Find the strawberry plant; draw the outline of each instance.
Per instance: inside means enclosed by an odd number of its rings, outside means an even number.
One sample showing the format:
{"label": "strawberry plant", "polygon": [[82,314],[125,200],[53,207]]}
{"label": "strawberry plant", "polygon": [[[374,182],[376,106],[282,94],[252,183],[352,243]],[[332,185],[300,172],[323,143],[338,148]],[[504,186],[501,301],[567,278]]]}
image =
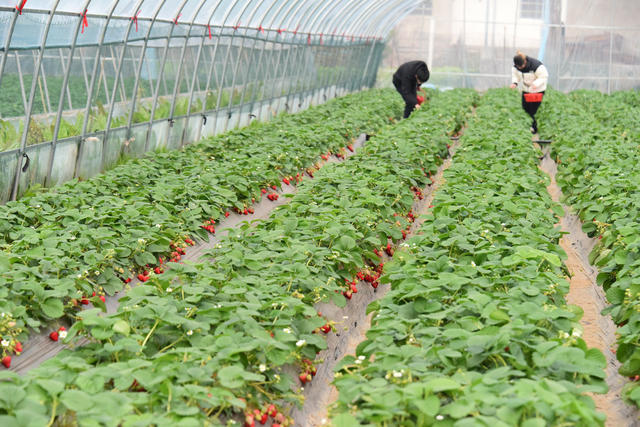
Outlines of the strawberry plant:
{"label": "strawberry plant", "polygon": [[[216,261],[176,265],[134,288],[123,297],[117,313],[106,316],[96,308],[79,312],[65,340],[74,340],[80,335],[90,338],[87,345],[60,354],[22,377],[7,374],[0,384],[1,394],[25,389],[9,402],[0,399],[0,407],[8,422],[15,422],[27,408],[32,421],[42,424],[54,420],[79,423],[176,425],[180,423],[221,425],[236,419],[251,425],[271,419],[275,425],[292,425],[286,414],[289,405],[300,401],[299,380],[283,368],[294,365],[313,378],[315,353],[326,346],[324,333],[317,332],[328,323],[313,307],[316,302],[330,299],[341,305],[347,303],[338,291],[369,263],[369,277],[380,259],[372,251],[400,235],[393,212],[408,212],[416,198],[412,187],[423,187],[429,180],[424,170],[433,171],[446,153],[447,133],[463,124],[457,120],[468,115],[475,96],[471,91],[452,91],[432,98],[429,110],[395,127],[388,127],[370,140],[364,148],[346,162],[328,164],[317,172],[316,179],[303,181],[290,203],[277,209],[273,216],[257,227],[246,225],[233,229],[206,256]],[[417,133],[406,128],[419,124],[424,131]]]}
{"label": "strawberry plant", "polygon": [[561,261],[565,256],[557,243],[561,235],[555,227],[559,205],[552,203],[546,189],[547,180],[538,169],[525,119],[518,109],[519,99],[507,90],[491,90],[484,95],[461,140],[451,167],[444,174],[445,185],[436,193],[433,209],[416,236],[409,239],[386,265],[380,282],[391,284],[391,291],[367,310],[376,313],[366,339],[356,348],[356,356],[348,356],[340,363],[334,382],[340,393],[333,415],[335,425],[552,425],[556,424],[603,425],[604,416],[596,411],[593,401],[583,395],[585,391],[606,392],[604,356],[597,349],[588,349],[580,336],[580,309],[567,305],[563,297],[569,288]]}

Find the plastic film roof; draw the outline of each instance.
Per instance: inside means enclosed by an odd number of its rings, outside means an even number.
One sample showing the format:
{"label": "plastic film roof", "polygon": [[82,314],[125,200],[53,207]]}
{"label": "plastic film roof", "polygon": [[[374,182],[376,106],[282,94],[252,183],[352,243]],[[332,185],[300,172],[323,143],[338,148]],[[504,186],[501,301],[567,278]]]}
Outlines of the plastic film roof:
{"label": "plastic film roof", "polygon": [[260,33],[262,37],[287,39],[329,36],[340,37],[344,40],[385,39],[395,24],[419,5],[420,0],[226,0],[0,0],[0,49],[26,49],[43,46],[42,38],[50,16],[51,22],[45,43],[45,47],[60,47],[71,44],[73,35],[69,28],[80,20],[84,20],[82,36],[77,39],[77,46],[98,44],[101,30],[106,24],[109,28],[104,43],[117,43],[144,39],[149,26],[163,32],[175,24],[174,35],[201,35],[225,30],[240,31],[246,34]]}

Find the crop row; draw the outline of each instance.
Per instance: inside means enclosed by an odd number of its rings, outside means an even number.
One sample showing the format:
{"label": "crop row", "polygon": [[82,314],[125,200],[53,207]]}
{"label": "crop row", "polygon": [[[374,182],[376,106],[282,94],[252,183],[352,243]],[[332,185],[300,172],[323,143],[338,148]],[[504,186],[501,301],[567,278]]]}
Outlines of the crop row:
{"label": "crop row", "polygon": [[434,96],[428,110],[383,131],[347,162],[329,164],[318,171],[318,179],[304,181],[290,203],[279,208],[270,219],[254,228],[247,225],[231,231],[207,256],[216,262],[173,265],[171,269],[128,291],[115,315],[103,316],[97,308],[79,312],[80,320],[69,329],[67,341],[79,335],[89,336],[91,343],[74,351],[65,351],[22,378],[6,371],[0,384],[0,410],[6,423],[53,420],[86,425],[186,425],[221,424],[245,410],[262,408],[273,414],[268,404],[298,401],[297,378],[283,367],[298,366],[306,376],[313,372],[313,358],[326,344],[321,332],[330,333],[331,323],[317,314],[314,303],[331,298],[338,304],[345,304],[347,291],[358,290],[354,278],[366,262],[378,268],[379,258],[372,250],[386,245],[391,237],[402,238],[401,230],[409,221],[393,213],[406,214],[413,204],[415,187],[423,187],[447,151],[447,133],[459,129],[476,95],[470,91],[456,91]]}
{"label": "crop row", "polygon": [[94,294],[112,294],[123,287],[123,283],[149,265],[158,265],[160,257],[178,259],[169,246],[182,247],[196,235],[206,240],[208,232],[201,226],[209,227],[231,209],[247,214],[252,201],[262,196],[261,189],[278,188],[281,182],[299,181],[305,173],[312,175],[316,169],[314,164],[321,154],[327,158],[330,152],[340,155],[355,137],[363,132],[373,133],[388,124],[400,107],[393,92],[374,90],[332,101],[296,115],[282,115],[267,123],[258,123],[187,147],[180,151],[154,153],[145,158],[127,162],[104,174],[83,182],[75,181],[0,207],[0,310],[17,320],[14,329],[38,328],[43,320],[60,317],[74,308],[79,298]]}
{"label": "crop row", "polygon": [[552,202],[545,188],[547,180],[538,168],[526,121],[518,108],[519,99],[507,89],[490,90],[483,96],[462,138],[451,167],[444,172],[445,185],[435,194],[434,207],[415,237],[410,238],[387,264],[381,282],[391,284],[391,291],[368,309],[376,313],[366,339],[357,347],[356,355],[344,358],[337,369],[335,383],[340,395],[334,411],[334,422],[347,426],[366,425],[399,426],[403,425],[488,426],[603,425],[604,415],[596,412],[593,401],[584,391],[605,391],[605,359],[599,350],[586,348],[578,321],[582,314],[579,308],[566,305],[564,298],[569,286],[561,260],[567,256],[557,244],[562,233],[554,226],[560,206]]}
{"label": "crop row", "polygon": [[[557,180],[561,187],[567,203],[576,211],[584,224],[583,229],[588,235],[600,239],[589,255],[589,261],[599,269],[597,284],[603,287],[610,305],[605,311],[619,327],[616,331],[618,335],[617,359],[622,363],[619,372],[637,382],[640,371],[640,263],[640,231],[637,218],[640,211],[640,173],[636,167],[640,159],[638,144],[640,137],[639,108],[620,101],[625,93],[609,96],[593,91],[578,91],[569,95],[553,92],[544,111],[544,120],[550,124],[546,128],[553,141],[553,149],[560,162]],[[624,395],[640,406],[640,383],[632,382],[624,387]]]}

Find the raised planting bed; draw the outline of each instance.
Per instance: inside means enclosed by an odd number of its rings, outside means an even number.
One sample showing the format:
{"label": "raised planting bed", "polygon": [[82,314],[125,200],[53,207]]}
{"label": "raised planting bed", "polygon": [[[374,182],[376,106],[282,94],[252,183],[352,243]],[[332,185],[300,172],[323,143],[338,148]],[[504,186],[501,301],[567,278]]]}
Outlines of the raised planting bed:
{"label": "raised planting bed", "polygon": [[367,339],[359,345],[354,356],[344,358],[334,380],[340,394],[332,418],[335,426],[380,425],[492,426],[603,425],[604,418],[584,392],[606,392],[603,354],[587,347],[580,337],[580,310],[564,302],[568,287],[562,260],[566,256],[557,244],[561,235],[555,224],[561,208],[551,201],[546,189],[547,179],[537,167],[537,155],[531,144],[528,124],[519,107],[519,98],[507,89],[490,90],[481,98],[476,114],[465,131],[451,166],[445,173],[445,185],[436,193],[432,214],[428,215],[418,235],[409,239],[386,266],[381,282],[391,284],[391,292],[368,309],[375,313]]}
{"label": "raised planting bed", "polygon": [[547,128],[548,136],[553,139],[553,155],[559,162],[557,180],[565,196],[565,202],[575,210],[584,224],[582,229],[597,241],[589,255],[589,262],[600,270],[596,282],[602,286],[610,305],[603,314],[609,314],[617,325],[618,347],[613,349],[620,364],[619,373],[629,379],[629,383],[623,388],[623,395],[638,406],[640,402],[640,333],[640,269],[640,256],[639,252],[640,228],[637,218],[640,211],[640,174],[636,167],[640,159],[638,144],[640,137],[639,108],[620,101],[624,94],[608,96],[594,91],[580,91],[567,95],[553,91],[544,112],[544,119],[550,123]]}
{"label": "raised planting bed", "polygon": [[324,333],[331,333],[332,323],[318,314],[313,304],[329,300],[345,305],[363,268],[378,269],[379,259],[373,250],[392,249],[392,239],[402,239],[402,231],[411,220],[394,214],[407,215],[419,188],[425,186],[447,151],[448,133],[458,130],[476,95],[469,91],[455,91],[433,96],[430,106],[432,124],[425,125],[417,136],[410,119],[371,138],[364,148],[345,162],[328,164],[316,173],[316,179],[303,181],[291,202],[279,208],[270,219],[256,227],[244,226],[230,231],[200,264],[175,264],[163,274],[151,275],[148,281],[130,290],[122,300],[117,314],[105,315],[97,308],[78,312],[78,320],[67,332],[66,343],[89,337],[90,343],[73,351],[64,351],[21,378],[7,371],[0,385],[0,395],[13,397],[0,402],[7,423],[23,422],[28,418],[36,422],[120,425],[141,424],[172,425],[219,425],[261,411],[259,416],[287,425],[286,417],[276,415],[268,405],[274,404],[278,413],[300,399],[299,375],[312,376],[315,353],[326,346]]}
{"label": "raised planting bed", "polygon": [[74,313],[80,305],[88,300],[100,306],[101,296],[119,291],[126,281],[156,266],[163,260],[177,259],[176,250],[197,238],[204,239],[215,229],[216,222],[233,210],[248,214],[249,205],[269,189],[279,188],[282,184],[300,180],[304,174],[313,174],[318,156],[341,155],[356,136],[363,132],[374,133],[394,121],[394,115],[402,109],[392,91],[368,91],[332,101],[299,114],[281,116],[268,123],[261,123],[192,145],[180,151],[154,153],[143,159],[130,161],[104,174],[83,182],[74,182],[0,206],[0,259],[1,311],[11,315],[15,322],[10,332],[13,337],[9,351],[15,348],[15,340],[25,340],[28,328],[37,329],[46,321]]}

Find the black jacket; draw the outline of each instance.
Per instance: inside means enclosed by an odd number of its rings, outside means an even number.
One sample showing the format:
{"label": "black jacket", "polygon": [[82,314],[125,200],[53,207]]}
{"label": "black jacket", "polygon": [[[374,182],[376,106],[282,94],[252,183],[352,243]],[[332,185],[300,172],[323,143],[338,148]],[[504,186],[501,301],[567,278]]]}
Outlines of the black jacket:
{"label": "black jacket", "polygon": [[394,84],[399,83],[399,90],[401,94],[415,93],[419,86],[417,83],[416,76],[420,70],[426,71],[427,78],[428,80],[429,72],[428,67],[424,61],[411,61],[403,64],[399,67],[393,76]]}

